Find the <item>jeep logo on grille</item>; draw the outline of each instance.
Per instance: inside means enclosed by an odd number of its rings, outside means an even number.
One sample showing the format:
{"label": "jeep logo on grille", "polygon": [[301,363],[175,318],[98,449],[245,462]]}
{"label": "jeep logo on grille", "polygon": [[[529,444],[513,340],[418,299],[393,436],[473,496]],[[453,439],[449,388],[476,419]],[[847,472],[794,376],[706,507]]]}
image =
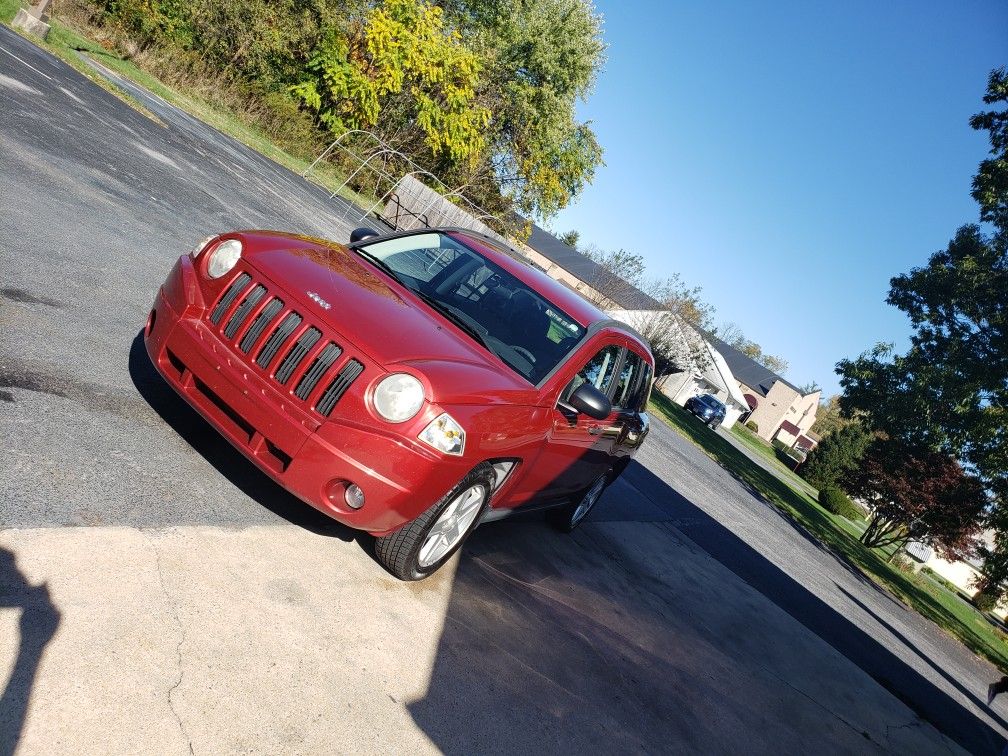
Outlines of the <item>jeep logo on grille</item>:
{"label": "jeep logo on grille", "polygon": [[312,291],[306,291],[307,295],[324,309],[329,310],[332,306],[318,294]]}

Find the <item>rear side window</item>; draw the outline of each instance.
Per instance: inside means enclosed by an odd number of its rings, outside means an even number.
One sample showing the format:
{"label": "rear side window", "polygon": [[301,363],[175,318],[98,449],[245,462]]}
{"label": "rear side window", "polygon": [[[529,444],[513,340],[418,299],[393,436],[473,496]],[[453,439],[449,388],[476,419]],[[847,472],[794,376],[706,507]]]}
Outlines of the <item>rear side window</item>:
{"label": "rear side window", "polygon": [[640,383],[637,390],[633,408],[638,411],[643,411],[646,406],[650,396],[652,379],[652,370],[650,365],[645,362]]}
{"label": "rear side window", "polygon": [[586,382],[590,382],[603,393],[608,394],[614,378],[621,351],[620,347],[616,345],[609,345],[598,352],[578,373],[564,391],[561,400],[567,400],[574,391]]}
{"label": "rear side window", "polygon": [[637,354],[628,351],[622,367],[613,400],[613,405],[618,408],[633,410],[637,409],[636,403],[638,399],[638,389],[640,385],[643,370],[646,364]]}

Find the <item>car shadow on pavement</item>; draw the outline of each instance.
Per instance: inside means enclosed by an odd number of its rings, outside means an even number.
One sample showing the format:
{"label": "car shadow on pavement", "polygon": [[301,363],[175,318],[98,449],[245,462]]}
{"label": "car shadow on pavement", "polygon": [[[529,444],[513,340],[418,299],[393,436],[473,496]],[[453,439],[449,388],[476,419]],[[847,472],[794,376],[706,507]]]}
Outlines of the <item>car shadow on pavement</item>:
{"label": "car shadow on pavement", "polygon": [[[625,475],[631,487],[612,488],[603,501],[604,521],[587,523],[570,537],[553,532],[543,524],[505,521],[479,528],[465,544],[458,565],[426,695],[407,705],[415,722],[440,750],[448,753],[620,751],[785,752],[830,744],[832,737],[846,739],[827,747],[839,750],[890,750],[907,718],[877,726],[873,736],[848,722],[852,699],[882,700],[882,691],[864,691],[857,671],[838,666],[837,658],[738,583],[709,584],[719,571],[710,564],[707,554],[850,661],[925,720],[972,753],[998,753],[1005,739],[991,724],[906,663],[856,622],[837,611],[639,463],[632,462]],[[619,520],[618,512],[642,511],[630,498],[641,495],[658,505],[666,515],[665,523],[648,516],[635,525]],[[865,721],[886,715],[861,709]],[[925,730],[914,736],[929,744]]]}
{"label": "car shadow on pavement", "polygon": [[347,527],[319,512],[280,486],[248,460],[172,389],[154,367],[146,350],[142,330],[133,340],[129,354],[129,373],[135,387],[144,400],[171,428],[212,466],[245,494],[276,515],[315,534],[335,537],[346,542],[356,541],[367,550],[371,549],[370,538],[358,531]]}
{"label": "car shadow on pavement", "polygon": [[44,649],[54,636],[60,621],[60,613],[52,601],[46,583],[38,586],[30,584],[17,568],[14,553],[0,546],[0,608],[20,610],[19,637],[9,679],[0,699],[0,755],[13,753],[19,741],[35,679]]}

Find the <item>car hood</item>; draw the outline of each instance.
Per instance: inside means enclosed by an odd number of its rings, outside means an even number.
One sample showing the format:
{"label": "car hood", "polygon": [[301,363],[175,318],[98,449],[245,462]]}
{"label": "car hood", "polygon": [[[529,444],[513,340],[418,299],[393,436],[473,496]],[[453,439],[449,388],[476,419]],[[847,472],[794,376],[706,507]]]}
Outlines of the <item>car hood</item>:
{"label": "car hood", "polygon": [[534,403],[536,389],[471,338],[358,255],[342,245],[304,237],[268,233],[242,234],[245,260],[291,296],[311,318],[325,323],[365,356],[392,372],[411,368],[429,379],[434,402],[459,404]]}

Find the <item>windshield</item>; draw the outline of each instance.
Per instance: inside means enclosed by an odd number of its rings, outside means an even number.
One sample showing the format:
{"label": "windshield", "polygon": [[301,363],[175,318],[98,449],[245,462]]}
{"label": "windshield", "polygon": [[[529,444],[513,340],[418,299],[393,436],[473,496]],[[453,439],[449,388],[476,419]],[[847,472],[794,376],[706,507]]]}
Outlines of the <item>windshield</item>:
{"label": "windshield", "polygon": [[493,262],[444,234],[431,232],[360,244],[353,248],[391,274],[433,308],[452,321],[479,343],[532,383],[537,384],[568,355],[584,335],[585,329],[553,304]]}

